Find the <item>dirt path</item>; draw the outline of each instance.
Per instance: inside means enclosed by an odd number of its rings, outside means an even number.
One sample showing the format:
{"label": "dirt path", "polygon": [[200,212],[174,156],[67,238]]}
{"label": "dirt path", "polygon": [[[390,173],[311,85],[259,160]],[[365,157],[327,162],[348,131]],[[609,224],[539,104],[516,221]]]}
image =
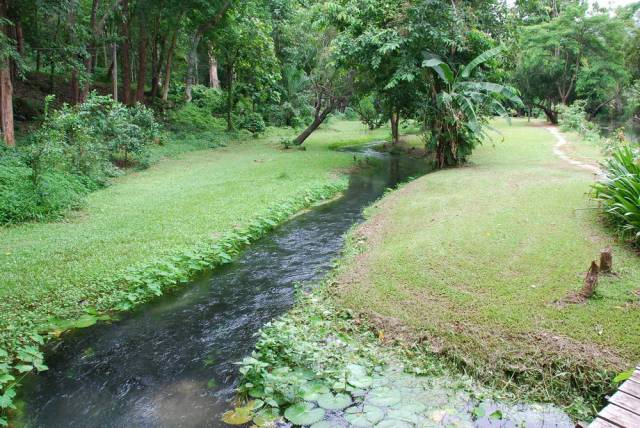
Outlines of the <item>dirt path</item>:
{"label": "dirt path", "polygon": [[589,171],[595,174],[598,179],[603,178],[604,174],[600,167],[594,164],[580,161],[571,157],[565,152],[564,148],[568,143],[567,141],[557,127],[547,126],[545,127],[556,139],[556,143],[553,148],[554,154],[564,161],[578,167]]}

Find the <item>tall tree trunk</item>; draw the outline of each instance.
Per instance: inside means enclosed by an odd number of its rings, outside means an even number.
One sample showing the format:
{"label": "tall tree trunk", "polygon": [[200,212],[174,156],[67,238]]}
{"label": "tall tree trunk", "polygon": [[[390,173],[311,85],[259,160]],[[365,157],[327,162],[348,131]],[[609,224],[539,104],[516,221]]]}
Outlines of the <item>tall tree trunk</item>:
{"label": "tall tree trunk", "polygon": [[[8,57],[0,57],[0,111],[2,126],[2,132],[6,145],[11,146],[15,146],[15,141],[13,115],[13,90],[11,78],[11,65]],[[8,0],[0,0],[0,18],[6,21],[7,17]],[[1,28],[7,37],[9,37],[8,25],[4,24]]]}
{"label": "tall tree trunk", "polygon": [[398,113],[396,112],[392,112],[390,118],[391,129],[392,137],[392,144],[397,144],[399,141],[399,124],[400,118]]}
{"label": "tall tree trunk", "polygon": [[160,36],[159,31],[159,16],[156,16],[154,27],[154,33],[152,39],[151,62],[151,97],[156,98],[158,94],[159,81],[159,77],[162,60],[162,56],[165,49],[165,42],[166,38],[164,36]]}
{"label": "tall tree trunk", "polygon": [[111,68],[112,84],[112,96],[114,101],[118,102],[118,66],[117,57],[118,59],[117,50],[117,43],[113,42],[112,45],[112,64]]}
{"label": "tall tree trunk", "polygon": [[315,115],[313,122],[294,139],[293,144],[298,145],[302,145],[307,138],[321,125],[326,118],[333,110],[333,106],[331,105],[319,112]]}
{"label": "tall tree trunk", "polygon": [[202,34],[196,32],[191,38],[189,50],[187,54],[187,67],[185,89],[185,98],[187,102],[191,102],[192,98],[192,87],[195,83],[196,75],[197,60],[198,48],[200,42],[202,38]]}
{"label": "tall tree trunk", "polygon": [[147,38],[145,34],[145,30],[141,18],[140,30],[139,53],[138,51],[139,60],[138,64],[137,83],[136,94],[135,101],[140,102],[144,102],[144,93],[146,77],[146,69],[147,63],[146,61],[147,57],[146,53],[147,47]]}
{"label": "tall tree trunk", "polygon": [[130,18],[129,9],[129,0],[123,0],[122,3],[123,7],[121,32],[123,37],[122,52],[121,51],[122,59],[123,77],[122,75],[123,86],[123,100],[124,104],[129,105],[131,104],[131,73],[130,50],[130,39],[129,22]]}
{"label": "tall tree trunk", "polygon": [[232,131],[234,127],[233,124],[233,118],[232,114],[233,106],[233,85],[234,81],[233,74],[233,64],[228,64],[227,83],[228,81],[227,88],[227,130]]}
{"label": "tall tree trunk", "polygon": [[82,87],[79,94],[79,102],[84,102],[89,94],[90,88],[90,82],[88,77],[92,75],[94,66],[94,60],[96,56],[97,49],[96,44],[96,27],[97,13],[99,5],[99,0],[93,0],[90,20],[91,38],[87,48],[88,54],[84,61],[85,72],[87,73],[87,80],[82,83]]}
{"label": "tall tree trunk", "polygon": [[211,88],[220,89],[220,84],[218,75],[217,60],[214,55],[213,47],[209,46],[209,84]]}
{"label": "tall tree trunk", "polygon": [[163,85],[162,98],[163,102],[168,100],[169,84],[170,84],[171,72],[173,58],[173,54],[176,46],[177,38],[178,31],[176,30],[173,35],[167,54],[165,68],[165,74],[163,80]]}

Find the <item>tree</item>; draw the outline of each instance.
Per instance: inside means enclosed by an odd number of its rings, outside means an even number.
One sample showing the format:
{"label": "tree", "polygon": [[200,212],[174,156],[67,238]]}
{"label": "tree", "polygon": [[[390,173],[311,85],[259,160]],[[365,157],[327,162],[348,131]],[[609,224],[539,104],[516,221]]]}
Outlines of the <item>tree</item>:
{"label": "tree", "polygon": [[260,16],[259,5],[246,2],[242,10],[237,8],[229,12],[222,26],[211,35],[216,41],[215,48],[216,56],[220,61],[224,71],[224,79],[227,98],[227,130],[234,130],[233,117],[237,88],[237,82],[250,87],[250,93],[258,93],[275,81],[279,70],[275,55],[270,25]]}
{"label": "tree", "polygon": [[13,89],[11,77],[11,58],[16,56],[16,52],[14,46],[14,42],[10,35],[10,28],[11,24],[8,18],[8,0],[1,0],[0,3],[0,111],[2,126],[2,132],[6,145],[11,146],[15,145],[13,107]]}
{"label": "tree", "polygon": [[466,65],[461,67],[455,74],[449,65],[436,56],[430,54],[422,65],[432,72],[424,78],[431,81],[433,89],[431,102],[426,105],[424,112],[424,127],[428,135],[428,148],[435,151],[436,163],[439,168],[457,165],[464,162],[475,147],[487,137],[484,131],[489,117],[498,114],[507,115],[503,102],[507,101],[517,105],[522,104],[515,89],[498,84],[471,78],[474,73],[483,63],[500,54],[501,48],[495,48],[481,54]]}
{"label": "tree", "polygon": [[188,12],[186,14],[190,23],[190,30],[189,45],[187,55],[187,66],[185,84],[185,98],[189,103],[192,99],[192,87],[195,82],[198,53],[198,49],[203,38],[220,23],[231,6],[234,0],[219,0],[215,1],[203,0],[191,0],[186,2],[185,7]]}
{"label": "tree", "polygon": [[[554,106],[560,103],[566,105],[575,99],[579,88],[583,95],[593,98],[592,106],[594,110],[600,102],[608,97],[625,78],[625,73],[621,72],[623,50],[621,44],[623,40],[617,20],[600,11],[588,15],[586,5],[569,5],[554,20],[524,28],[518,48],[520,54],[514,80],[522,92],[526,102],[543,110],[551,123],[557,123],[558,113]],[[601,93],[607,87],[607,96]]]}

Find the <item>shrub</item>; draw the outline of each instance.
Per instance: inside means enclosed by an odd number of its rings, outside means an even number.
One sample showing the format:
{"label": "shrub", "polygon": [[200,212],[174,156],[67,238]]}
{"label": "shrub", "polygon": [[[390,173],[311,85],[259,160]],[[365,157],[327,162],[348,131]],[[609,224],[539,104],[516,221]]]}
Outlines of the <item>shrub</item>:
{"label": "shrub", "polygon": [[258,134],[263,133],[266,129],[266,125],[262,116],[258,113],[248,113],[241,117],[241,120],[238,126],[242,129],[248,130],[253,134]]}
{"label": "shrub", "polygon": [[618,147],[613,151],[612,156],[604,162],[606,178],[594,185],[595,198],[601,202],[603,211],[609,221],[619,230],[623,237],[627,238],[636,244],[640,244],[640,151],[627,145]]}
{"label": "shrub", "polygon": [[576,132],[586,140],[597,144],[600,140],[600,134],[597,125],[587,120],[587,116],[585,110],[587,102],[583,100],[576,100],[571,106],[558,105],[559,117],[559,122],[561,130],[566,131],[572,131]]}
{"label": "shrub", "polygon": [[195,85],[192,89],[192,102],[198,107],[208,112],[213,115],[225,113],[226,108],[226,94],[220,89],[209,88],[203,85]]}
{"label": "shrub", "polygon": [[174,110],[169,113],[168,118],[170,125],[174,130],[189,131],[211,130],[220,127],[218,119],[214,118],[210,112],[198,106],[194,103],[188,103],[178,109]]}
{"label": "shrub", "polygon": [[368,95],[359,100],[358,104],[355,108],[360,120],[363,124],[367,125],[370,130],[378,128],[384,123],[386,119],[380,112],[376,105],[375,101],[375,97],[372,95]]}
{"label": "shrub", "polygon": [[63,105],[59,110],[49,113],[49,107],[54,97],[47,97],[44,110],[44,120],[41,127],[26,137],[25,144],[17,149],[3,149],[0,153],[0,224],[19,223],[25,221],[58,219],[66,209],[80,206],[85,194],[106,184],[108,178],[117,175],[120,171],[112,164],[123,159],[126,167],[133,159],[139,165],[146,165],[147,145],[159,136],[160,128],[151,111],[142,105],[128,108],[110,98],[92,93],[83,104],[75,106]]}

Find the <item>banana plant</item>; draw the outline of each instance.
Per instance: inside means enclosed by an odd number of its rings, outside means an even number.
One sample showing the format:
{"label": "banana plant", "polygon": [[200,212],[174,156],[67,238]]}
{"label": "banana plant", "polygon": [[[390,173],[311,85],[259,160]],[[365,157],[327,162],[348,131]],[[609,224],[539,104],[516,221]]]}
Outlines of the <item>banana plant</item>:
{"label": "banana plant", "polygon": [[484,52],[456,72],[445,62],[435,55],[426,52],[422,67],[430,71],[428,78],[432,81],[432,96],[425,108],[425,128],[429,134],[427,140],[428,149],[435,152],[437,166],[441,168],[464,163],[475,147],[487,138],[488,119],[494,115],[509,116],[504,103],[522,107],[522,102],[516,89],[508,86],[473,78],[473,72],[482,64],[500,54],[502,46]]}

